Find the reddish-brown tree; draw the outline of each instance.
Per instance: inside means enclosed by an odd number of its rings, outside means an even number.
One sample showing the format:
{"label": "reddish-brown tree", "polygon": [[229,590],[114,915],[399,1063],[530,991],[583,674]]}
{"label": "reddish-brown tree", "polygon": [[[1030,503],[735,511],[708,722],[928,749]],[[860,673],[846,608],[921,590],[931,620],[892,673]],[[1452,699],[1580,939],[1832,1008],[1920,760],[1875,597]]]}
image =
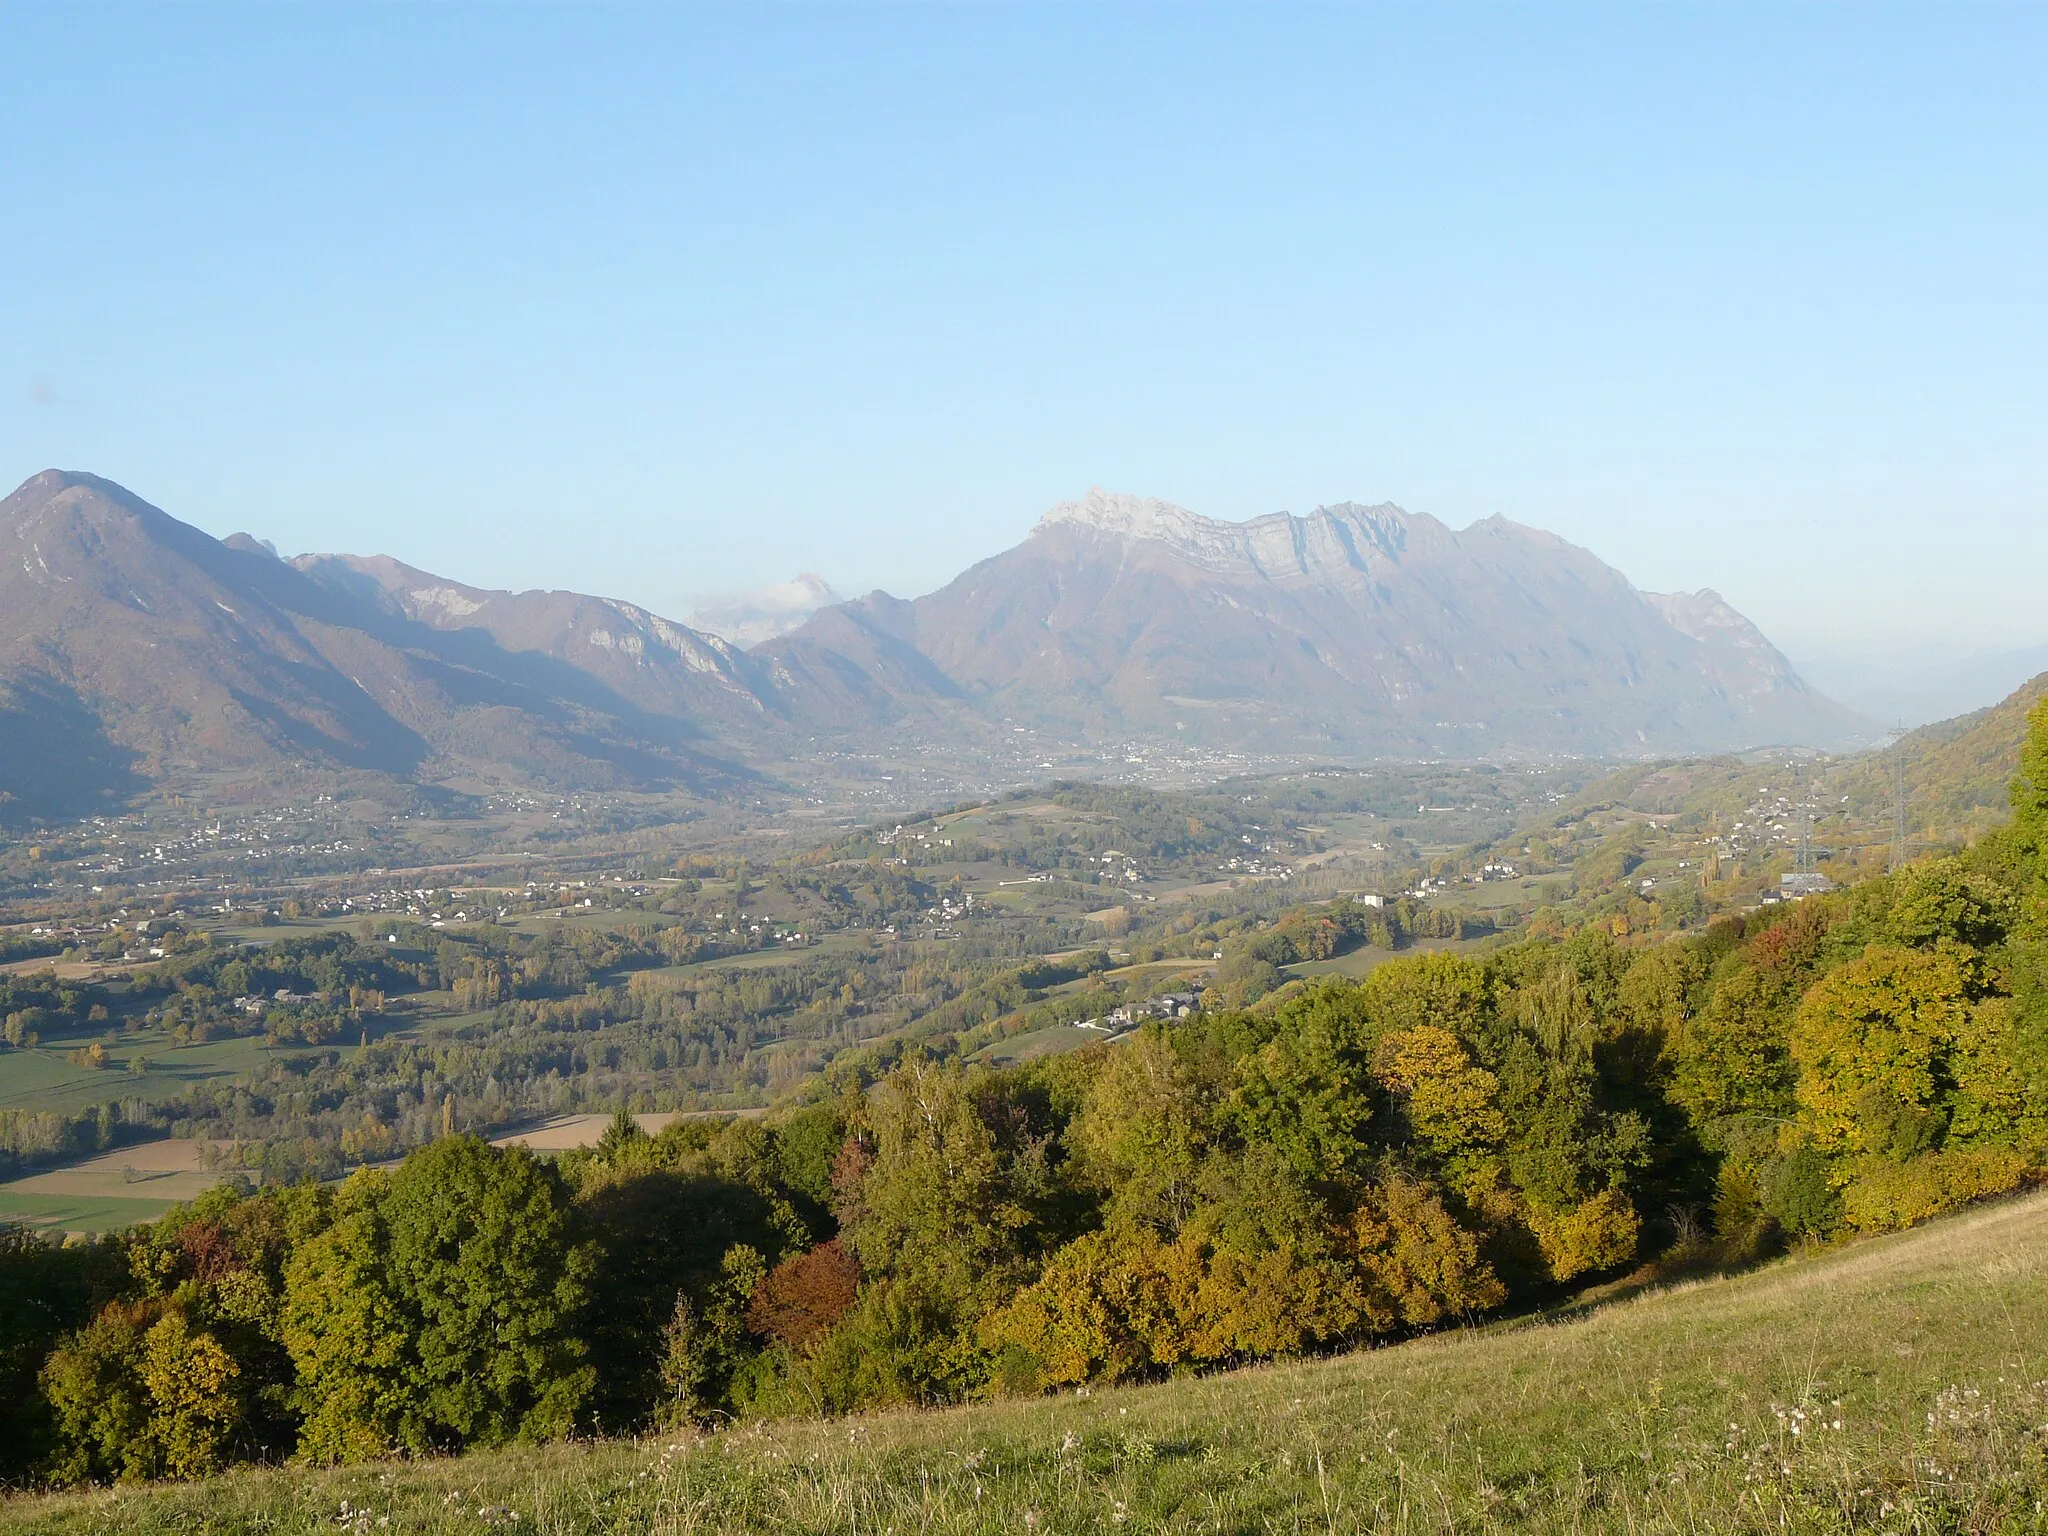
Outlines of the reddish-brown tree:
{"label": "reddish-brown tree", "polygon": [[783,1261],[761,1280],[750,1302],[746,1322],[753,1331],[802,1348],[824,1333],[854,1304],[860,1273],[855,1259],[834,1240]]}

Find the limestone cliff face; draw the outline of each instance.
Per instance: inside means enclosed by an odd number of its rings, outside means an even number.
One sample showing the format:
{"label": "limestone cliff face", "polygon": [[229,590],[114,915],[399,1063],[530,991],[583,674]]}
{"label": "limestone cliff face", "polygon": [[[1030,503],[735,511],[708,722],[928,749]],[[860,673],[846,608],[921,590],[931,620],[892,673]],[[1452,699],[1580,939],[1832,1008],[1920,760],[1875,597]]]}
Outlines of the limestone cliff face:
{"label": "limestone cliff face", "polygon": [[511,653],[548,657],[600,680],[634,706],[659,714],[725,727],[745,726],[765,715],[758,668],[737,646],[623,601],[563,591],[511,592],[476,588],[414,568],[388,556],[310,555],[294,559],[293,566],[323,585],[354,596],[389,613],[452,636],[472,632]]}
{"label": "limestone cliff face", "polygon": [[1675,629],[1702,644],[1717,657],[1730,688],[1757,696],[1780,691],[1796,692],[1805,688],[1789,660],[1766,637],[1759,628],[1709,588],[1692,593],[1642,594]]}
{"label": "limestone cliff face", "polygon": [[1671,751],[1843,740],[1862,722],[1808,688],[1758,630],[1711,593],[1667,597],[1643,593],[1590,553],[1544,532],[1495,517],[1459,531],[1391,505],[1341,504],[1231,524],[1159,501],[1097,491],[1049,511],[1020,546],[974,567],[939,591],[905,605],[877,595],[823,614],[767,655],[831,654],[869,668],[885,635],[899,675],[920,657],[945,686],[991,710],[1095,733],[1165,734],[1223,744],[1319,747],[1360,754]]}

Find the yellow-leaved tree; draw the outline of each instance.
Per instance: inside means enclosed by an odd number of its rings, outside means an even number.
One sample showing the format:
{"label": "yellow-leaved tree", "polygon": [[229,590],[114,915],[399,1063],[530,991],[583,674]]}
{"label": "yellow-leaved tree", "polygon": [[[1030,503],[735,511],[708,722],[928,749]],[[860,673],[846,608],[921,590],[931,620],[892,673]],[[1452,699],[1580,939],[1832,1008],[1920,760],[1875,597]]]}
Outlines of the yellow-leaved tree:
{"label": "yellow-leaved tree", "polygon": [[1950,1059],[1957,1037],[1969,1024],[1970,1006],[1963,967],[1952,953],[1874,944],[1860,957],[1835,968],[1816,983],[1800,1006],[1790,1045],[1800,1073],[1795,1089],[1801,1123],[1817,1147],[1828,1153],[1872,1153],[1902,1159],[1937,1145],[1946,1126],[1951,1085]]}

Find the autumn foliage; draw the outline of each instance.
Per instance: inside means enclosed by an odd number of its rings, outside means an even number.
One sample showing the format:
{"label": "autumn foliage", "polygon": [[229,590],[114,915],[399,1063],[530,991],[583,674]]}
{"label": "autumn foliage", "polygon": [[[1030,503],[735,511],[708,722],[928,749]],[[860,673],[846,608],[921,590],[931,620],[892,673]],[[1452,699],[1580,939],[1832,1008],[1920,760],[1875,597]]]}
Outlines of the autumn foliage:
{"label": "autumn foliage", "polygon": [[[1629,942],[1608,928],[1500,947],[1480,957],[1433,953],[1386,962],[1364,979],[1288,986],[1250,1009],[1213,1008],[1028,1064],[995,1070],[905,1042],[767,1120],[683,1120],[650,1138],[623,1112],[599,1146],[552,1162],[455,1136],[340,1185],[216,1192],[156,1224],[76,1249],[0,1233],[0,1452],[9,1473],[58,1480],[193,1476],[240,1459],[348,1460],[603,1431],[973,1399],[1345,1349],[1545,1302],[1650,1261],[1670,1272],[1742,1263],[1790,1244],[1897,1227],[2040,1178],[2048,1159],[2048,708],[2037,710],[2008,829],[1959,855],[1668,942]],[[1325,920],[1307,912],[1276,926],[1292,953],[1335,942]]]}

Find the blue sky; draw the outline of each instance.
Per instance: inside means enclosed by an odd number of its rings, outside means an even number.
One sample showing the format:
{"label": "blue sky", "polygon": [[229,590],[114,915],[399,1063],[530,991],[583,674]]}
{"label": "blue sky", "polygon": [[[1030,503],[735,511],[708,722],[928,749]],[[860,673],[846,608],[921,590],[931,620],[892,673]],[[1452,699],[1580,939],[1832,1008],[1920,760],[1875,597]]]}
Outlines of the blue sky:
{"label": "blue sky", "polygon": [[489,6],[484,5],[0,6],[0,479],[55,465],[104,473],[217,534],[246,527],[286,549],[380,550],[479,584],[597,589],[681,614],[692,595],[819,571],[844,590],[922,591],[1018,539],[1049,504],[1102,484],[1232,518],[1344,499],[1393,500],[1458,526],[1498,512],[1588,545],[1649,589],[1714,585],[1793,649],[2048,642],[2048,313],[2048,7],[1862,6]]}

